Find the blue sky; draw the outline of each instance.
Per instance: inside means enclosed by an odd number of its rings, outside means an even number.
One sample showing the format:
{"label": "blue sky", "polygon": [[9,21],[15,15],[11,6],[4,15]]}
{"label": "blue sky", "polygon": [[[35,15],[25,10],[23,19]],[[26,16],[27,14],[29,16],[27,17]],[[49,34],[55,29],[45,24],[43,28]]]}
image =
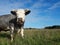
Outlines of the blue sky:
{"label": "blue sky", "polygon": [[27,9],[27,8],[31,10],[31,13],[30,14],[26,16],[25,26],[24,27],[30,28],[28,27],[37,28],[42,28],[46,26],[59,25],[60,25],[60,0],[0,0],[0,15],[9,14],[12,9],[21,9],[19,8]]}

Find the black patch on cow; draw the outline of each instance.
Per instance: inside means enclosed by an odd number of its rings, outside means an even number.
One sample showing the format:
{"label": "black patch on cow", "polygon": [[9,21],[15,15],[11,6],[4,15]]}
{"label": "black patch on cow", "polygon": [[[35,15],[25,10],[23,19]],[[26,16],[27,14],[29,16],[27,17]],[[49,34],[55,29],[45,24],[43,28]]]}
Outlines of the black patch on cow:
{"label": "black patch on cow", "polygon": [[25,15],[29,14],[31,11],[27,11],[26,13],[25,11]]}

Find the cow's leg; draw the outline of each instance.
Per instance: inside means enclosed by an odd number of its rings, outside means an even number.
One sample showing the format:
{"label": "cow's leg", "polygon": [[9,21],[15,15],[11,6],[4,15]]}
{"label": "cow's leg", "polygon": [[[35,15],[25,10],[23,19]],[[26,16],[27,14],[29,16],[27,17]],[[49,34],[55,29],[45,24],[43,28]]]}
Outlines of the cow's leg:
{"label": "cow's leg", "polygon": [[11,42],[13,42],[13,38],[14,32],[14,27],[11,27],[10,34],[11,32],[10,36],[11,34]]}
{"label": "cow's leg", "polygon": [[11,42],[13,42],[13,40],[14,36],[13,38],[14,32],[14,26],[12,25],[10,25],[10,30]]}
{"label": "cow's leg", "polygon": [[24,37],[24,32],[23,28],[19,29],[18,29],[17,33],[22,35],[21,36],[23,39]]}
{"label": "cow's leg", "polygon": [[20,29],[18,29],[17,33],[19,34],[20,33]]}
{"label": "cow's leg", "polygon": [[25,29],[21,28],[21,33],[20,31],[22,38],[24,38],[24,30]]}

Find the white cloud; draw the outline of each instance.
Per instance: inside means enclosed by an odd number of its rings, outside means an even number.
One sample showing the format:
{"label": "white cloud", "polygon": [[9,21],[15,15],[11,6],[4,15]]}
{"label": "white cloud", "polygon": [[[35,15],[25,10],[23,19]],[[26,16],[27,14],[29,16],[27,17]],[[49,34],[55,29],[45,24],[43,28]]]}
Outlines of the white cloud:
{"label": "white cloud", "polygon": [[[40,0],[40,1],[37,1],[34,5],[32,5],[32,7],[30,7],[30,8],[33,12],[35,12],[35,13],[42,13],[42,12],[45,12],[45,10],[47,10],[52,4],[48,2],[47,3],[43,3],[44,2],[44,0],[43,1]],[[41,2],[40,1],[41,1]]]}
{"label": "white cloud", "polygon": [[3,14],[11,13],[9,12],[13,9],[21,8],[24,8],[24,3],[20,2],[13,2],[15,3],[8,2],[4,2],[4,4],[1,0],[0,7],[1,5],[0,10],[0,15]]}
{"label": "white cloud", "polygon": [[60,8],[60,2],[56,2],[58,3],[55,3],[51,6],[45,10],[43,11],[46,12],[52,12],[50,11],[57,9],[55,8]]}
{"label": "white cloud", "polygon": [[49,8],[47,9],[54,9],[60,7],[60,2],[58,2],[56,3]]}

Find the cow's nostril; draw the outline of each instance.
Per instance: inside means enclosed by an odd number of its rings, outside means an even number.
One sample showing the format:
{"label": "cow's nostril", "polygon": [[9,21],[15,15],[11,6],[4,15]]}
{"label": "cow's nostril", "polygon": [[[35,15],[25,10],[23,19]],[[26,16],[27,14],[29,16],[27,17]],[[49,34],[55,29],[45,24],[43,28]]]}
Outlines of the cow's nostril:
{"label": "cow's nostril", "polygon": [[18,21],[22,21],[22,18],[17,18]]}
{"label": "cow's nostril", "polygon": [[22,18],[18,18],[17,24],[18,23],[19,24],[23,24],[24,22]]}

